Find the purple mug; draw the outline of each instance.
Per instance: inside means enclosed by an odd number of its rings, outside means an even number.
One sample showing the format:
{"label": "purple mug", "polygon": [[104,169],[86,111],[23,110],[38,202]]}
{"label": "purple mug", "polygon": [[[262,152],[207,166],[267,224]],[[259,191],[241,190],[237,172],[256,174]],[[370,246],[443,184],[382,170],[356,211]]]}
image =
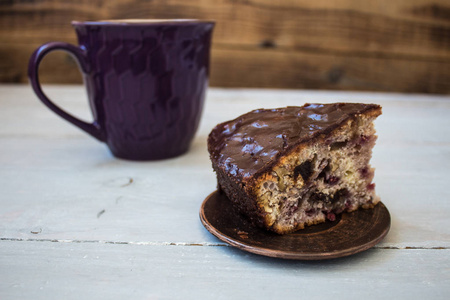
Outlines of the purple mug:
{"label": "purple mug", "polygon": [[[95,22],[72,22],[77,34],[79,46],[58,42],[49,42],[39,47],[32,55],[29,64],[29,79],[36,94],[43,103],[60,116],[99,140],[107,144],[114,156],[132,160],[153,160],[173,157],[186,153],[198,127],[208,84],[210,48],[214,23],[209,21],[191,20],[112,20]],[[85,82],[90,105],[94,119],[93,123],[86,123],[67,113],[52,102],[43,92],[39,81],[38,72],[40,63],[44,56],[55,49],[69,52],[77,60]]]}

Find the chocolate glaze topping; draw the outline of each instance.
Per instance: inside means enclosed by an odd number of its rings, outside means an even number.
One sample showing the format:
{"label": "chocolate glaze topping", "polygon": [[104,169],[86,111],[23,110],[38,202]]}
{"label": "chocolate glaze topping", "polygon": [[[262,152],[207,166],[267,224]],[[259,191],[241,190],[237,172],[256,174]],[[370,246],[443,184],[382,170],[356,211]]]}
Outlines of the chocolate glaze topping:
{"label": "chocolate glaze topping", "polygon": [[380,105],[353,103],[336,103],[332,104],[306,104],[301,107],[289,107],[273,109],[258,109],[245,114],[233,120],[219,124],[211,132],[208,139],[208,148],[211,155],[211,159],[230,174],[242,179],[247,178],[275,163],[280,156],[296,146],[321,134],[327,134],[350,118],[354,118],[358,114],[380,108]]}

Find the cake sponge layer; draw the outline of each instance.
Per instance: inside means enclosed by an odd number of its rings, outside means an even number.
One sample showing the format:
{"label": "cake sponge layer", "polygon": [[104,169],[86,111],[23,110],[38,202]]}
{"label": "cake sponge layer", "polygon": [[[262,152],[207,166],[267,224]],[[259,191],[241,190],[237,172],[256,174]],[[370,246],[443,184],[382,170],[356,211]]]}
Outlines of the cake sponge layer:
{"label": "cake sponge layer", "polygon": [[375,186],[372,182],[374,170],[369,163],[376,139],[373,121],[381,112],[381,107],[373,104],[354,104],[336,103],[334,104],[308,104],[302,107],[291,107],[268,110],[256,110],[230,121],[218,125],[211,133],[208,140],[208,145],[214,169],[217,175],[219,187],[240,211],[252,220],[254,224],[281,234],[289,233],[317,223],[335,219],[336,215],[345,211],[350,212],[360,208],[372,208],[380,201],[375,192]]}

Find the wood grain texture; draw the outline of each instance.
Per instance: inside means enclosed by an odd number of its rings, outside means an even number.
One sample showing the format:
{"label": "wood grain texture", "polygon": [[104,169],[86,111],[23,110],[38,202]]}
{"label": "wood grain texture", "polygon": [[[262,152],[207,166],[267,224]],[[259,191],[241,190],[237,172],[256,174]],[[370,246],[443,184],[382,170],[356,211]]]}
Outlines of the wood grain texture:
{"label": "wood grain texture", "polygon": [[[12,0],[0,3],[0,80],[4,82],[26,82],[26,64],[31,53],[39,44],[52,40],[59,40],[75,43],[76,39],[70,24],[71,20],[90,20],[128,18],[195,18],[216,20],[217,24],[214,35],[212,63],[212,85],[228,87],[262,87],[361,90],[439,93],[449,93],[450,25],[450,7],[446,0],[435,0],[356,1],[348,0],[324,1],[307,1],[231,0],[209,1],[192,0],[146,1],[131,0],[91,1],[84,0],[54,1],[49,0],[31,1]],[[48,58],[48,68],[42,68],[42,81],[58,83],[81,82],[73,62],[64,55]],[[340,73],[350,74],[355,65],[361,70],[354,81],[350,76],[343,84]],[[321,76],[314,70],[324,70],[330,76]],[[263,66],[263,71],[253,66]],[[305,73],[300,78],[297,73]]]}
{"label": "wood grain texture", "polygon": [[[270,49],[264,51],[254,50],[214,49],[211,55],[216,58],[212,61],[211,83],[213,86],[234,87],[263,87],[284,88],[311,89],[356,90],[385,91],[393,92],[442,93],[450,93],[450,59],[448,62],[413,60],[384,57],[364,57],[340,55],[329,53],[305,53],[294,51],[282,51]],[[247,80],[250,75],[252,80]]]}

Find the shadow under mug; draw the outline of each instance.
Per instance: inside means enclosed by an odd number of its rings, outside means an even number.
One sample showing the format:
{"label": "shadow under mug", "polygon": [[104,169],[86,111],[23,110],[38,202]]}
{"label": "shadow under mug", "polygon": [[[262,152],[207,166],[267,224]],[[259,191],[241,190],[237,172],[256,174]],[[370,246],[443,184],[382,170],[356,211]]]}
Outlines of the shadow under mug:
{"label": "shadow under mug", "polygon": [[[38,98],[55,113],[99,140],[107,144],[114,156],[132,160],[153,160],[173,157],[183,154],[188,150],[199,124],[208,83],[210,48],[214,22],[194,20],[111,20],[94,22],[72,22],[78,38],[79,46],[61,42],[49,42],[39,47],[30,58],[28,73],[31,84]],[[90,123],[79,120],[54,104],[44,93],[39,82],[38,72],[40,63],[44,56],[53,50],[63,50],[74,56],[78,63],[84,80],[94,121]]]}

